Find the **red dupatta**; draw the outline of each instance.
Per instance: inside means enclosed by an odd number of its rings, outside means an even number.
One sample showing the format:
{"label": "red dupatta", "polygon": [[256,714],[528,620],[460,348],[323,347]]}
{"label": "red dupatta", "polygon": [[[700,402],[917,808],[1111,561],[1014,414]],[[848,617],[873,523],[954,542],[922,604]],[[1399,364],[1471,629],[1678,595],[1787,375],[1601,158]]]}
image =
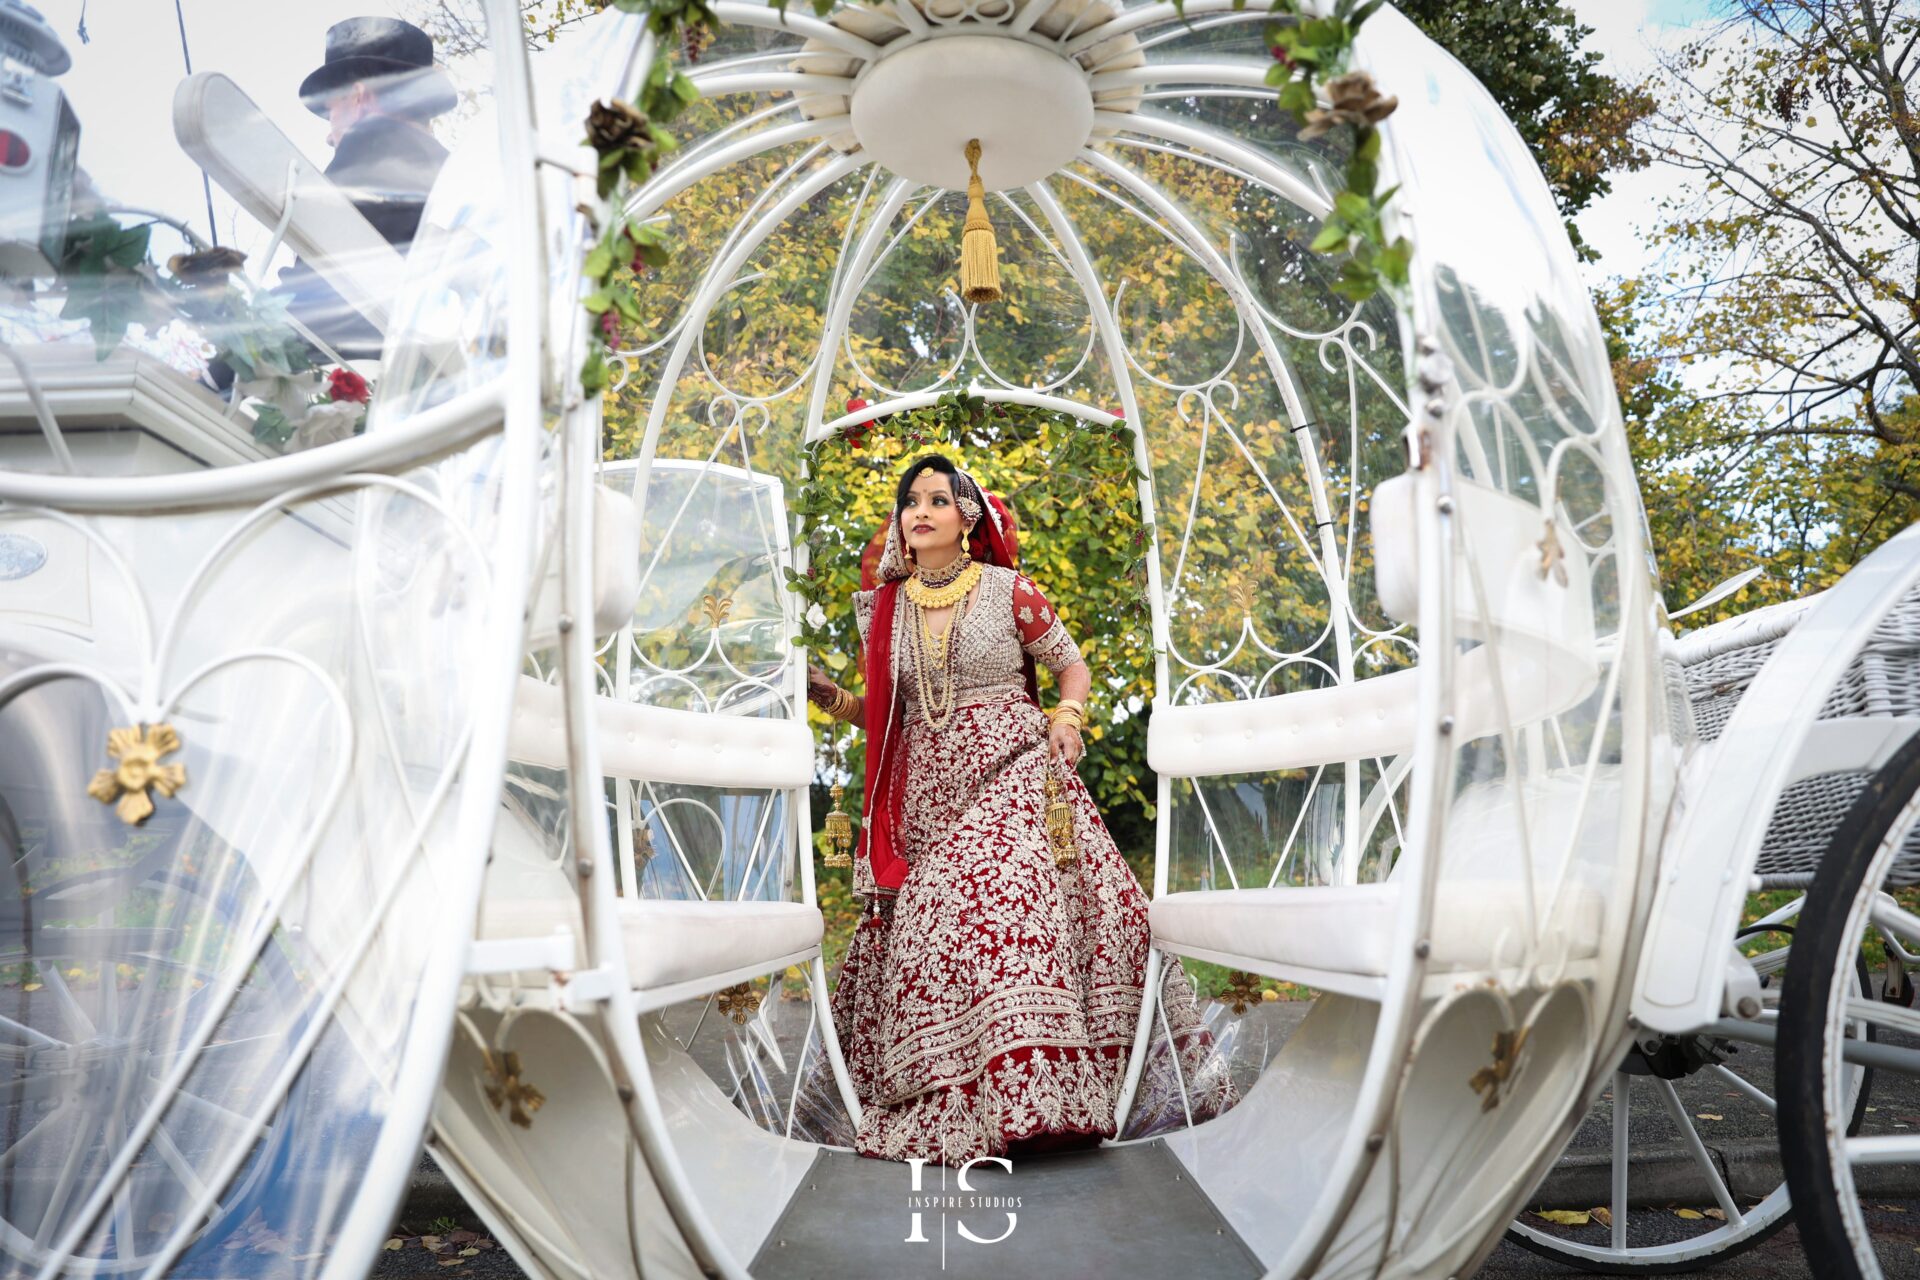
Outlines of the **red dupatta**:
{"label": "red dupatta", "polygon": [[[909,868],[896,843],[902,811],[902,794],[896,780],[896,759],[904,712],[893,677],[893,632],[904,579],[898,578],[878,585],[864,653],[866,752],[864,815],[860,855],[868,861],[876,892],[887,896],[898,892]],[[985,498],[986,513],[969,535],[968,553],[979,562],[1017,569],[1018,536],[1011,514],[998,497],[987,493],[969,477],[964,477]],[[1037,671],[1032,655],[1024,655],[1024,674],[1028,696],[1038,704]],[[863,557],[863,579],[871,579],[870,557]],[[888,533],[898,524],[896,512]]]}

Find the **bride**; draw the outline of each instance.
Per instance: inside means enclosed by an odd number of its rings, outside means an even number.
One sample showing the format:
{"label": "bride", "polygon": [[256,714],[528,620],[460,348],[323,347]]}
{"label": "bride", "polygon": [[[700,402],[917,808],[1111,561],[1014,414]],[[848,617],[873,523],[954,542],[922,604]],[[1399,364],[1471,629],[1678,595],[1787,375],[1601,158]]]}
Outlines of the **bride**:
{"label": "bride", "polygon": [[[840,688],[817,668],[809,668],[809,697],[838,719],[864,722],[867,738],[864,821],[853,881],[863,909],[830,1004],[862,1115],[854,1145],[862,1155],[960,1165],[973,1158],[1093,1145],[1115,1135],[1114,1114],[1134,1038],[1150,944],[1147,899],[1075,772],[1084,752],[1081,728],[1091,675],[1074,641],[1038,586],[1016,571],[1017,546],[1005,506],[944,456],[930,454],[902,472],[874,589],[853,596],[864,656],[864,695]],[[1161,991],[1190,1111],[1197,1122],[1237,1101],[1180,965],[1173,963]],[[1071,811],[1071,860],[1058,867],[1047,824],[1050,774]],[[1052,670],[1061,695],[1050,713],[1038,706],[1036,662]]]}

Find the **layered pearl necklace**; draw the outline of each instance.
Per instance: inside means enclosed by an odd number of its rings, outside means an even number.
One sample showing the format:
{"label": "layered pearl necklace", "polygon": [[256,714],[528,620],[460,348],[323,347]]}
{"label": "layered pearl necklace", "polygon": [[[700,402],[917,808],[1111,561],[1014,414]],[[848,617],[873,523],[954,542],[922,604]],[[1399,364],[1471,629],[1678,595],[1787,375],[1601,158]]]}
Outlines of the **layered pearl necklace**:
{"label": "layered pearl necklace", "polygon": [[959,605],[982,577],[982,568],[963,547],[954,560],[940,570],[926,571],[917,570],[904,584],[903,590],[913,608],[908,627],[909,654],[921,708],[930,726],[936,730],[944,729],[954,713],[958,683],[957,662],[958,645],[953,641],[961,616],[956,612],[944,633],[936,639],[927,623],[926,611]]}

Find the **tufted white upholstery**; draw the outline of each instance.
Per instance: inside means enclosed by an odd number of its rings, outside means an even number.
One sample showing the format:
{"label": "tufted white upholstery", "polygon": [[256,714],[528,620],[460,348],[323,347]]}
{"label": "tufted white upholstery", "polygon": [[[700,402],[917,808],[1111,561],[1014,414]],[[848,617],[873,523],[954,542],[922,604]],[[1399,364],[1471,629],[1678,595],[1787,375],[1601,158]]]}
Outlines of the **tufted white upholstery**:
{"label": "tufted white upholstery", "polygon": [[[720,977],[751,966],[771,967],[774,962],[821,944],[824,920],[818,908],[802,903],[761,901],[634,900],[622,898],[617,906],[631,983],[637,989],[654,989]],[[574,898],[489,897],[483,908],[481,938],[542,937],[559,928],[577,929],[578,905]]]}
{"label": "tufted white upholstery", "polygon": [[[1433,966],[1440,969],[1481,969],[1517,959],[1532,935],[1520,851],[1530,849],[1542,944],[1571,961],[1595,956],[1605,922],[1606,899],[1596,885],[1606,881],[1614,833],[1576,825],[1586,787],[1584,770],[1571,769],[1527,780],[1518,789],[1506,781],[1470,786],[1453,801],[1444,847],[1443,871],[1427,933]],[[1374,995],[1378,982],[1342,985],[1338,975],[1383,980],[1391,970],[1402,886],[1391,877],[1383,884],[1188,891],[1161,895],[1149,907],[1155,945],[1177,954],[1197,954],[1318,987]],[[1617,806],[1620,781],[1616,767],[1597,769],[1586,808]],[[1528,840],[1523,845],[1518,797],[1524,797]]]}
{"label": "tufted white upholstery", "polygon": [[[788,788],[808,786],[813,772],[813,736],[804,721],[694,712],[594,696],[602,768],[607,776],[679,784],[723,787]],[[559,688],[523,675],[517,689],[509,747],[512,760],[552,768],[566,765],[563,710]]]}
{"label": "tufted white upholstery", "polygon": [[[1312,985],[1327,985],[1323,978],[1304,971],[1386,978],[1392,966],[1391,948],[1402,886],[1392,882],[1346,886],[1198,891],[1164,894],[1149,909],[1155,944],[1178,955],[1201,951],[1245,959],[1276,977],[1296,973]],[[1430,933],[1431,963],[1442,969],[1483,969],[1521,954],[1528,927],[1523,886],[1507,880],[1448,880],[1438,888]],[[1569,948],[1568,959],[1587,959],[1597,952],[1603,918],[1601,894],[1590,888],[1574,887],[1554,919],[1556,942]]]}
{"label": "tufted white upholstery", "polygon": [[[1570,530],[1560,524],[1557,539],[1566,551],[1567,585],[1539,572],[1544,523],[1538,506],[1487,487],[1464,482],[1457,489],[1456,631],[1464,639],[1490,640],[1457,656],[1451,705],[1457,741],[1469,741],[1501,730],[1504,710],[1514,724],[1532,723],[1566,710],[1586,698],[1598,680],[1589,570]],[[1149,767],[1172,778],[1274,771],[1346,760],[1393,757],[1413,746],[1418,670],[1405,670],[1337,686],[1244,700],[1184,706],[1156,705],[1149,726]],[[1402,475],[1377,486],[1371,505],[1379,596],[1390,615],[1411,622],[1418,608],[1412,478]],[[1472,571],[1485,595],[1484,611],[1474,598]]]}

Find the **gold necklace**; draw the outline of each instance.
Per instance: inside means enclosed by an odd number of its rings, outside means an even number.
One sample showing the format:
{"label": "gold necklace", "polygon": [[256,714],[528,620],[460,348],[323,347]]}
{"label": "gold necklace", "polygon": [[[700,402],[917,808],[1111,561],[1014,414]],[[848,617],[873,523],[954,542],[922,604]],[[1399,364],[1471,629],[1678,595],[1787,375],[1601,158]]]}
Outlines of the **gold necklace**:
{"label": "gold necklace", "polygon": [[939,609],[955,605],[965,598],[982,577],[983,569],[979,562],[971,562],[949,582],[938,586],[929,586],[917,573],[905,581],[905,591],[909,599],[923,610]]}
{"label": "gold necklace", "polygon": [[945,633],[936,640],[927,623],[925,611],[915,604],[912,610],[915,616],[909,625],[910,658],[921,710],[931,728],[942,731],[951,720],[955,710],[958,681],[956,666],[958,645],[953,642],[953,635],[961,619],[956,612]]}

